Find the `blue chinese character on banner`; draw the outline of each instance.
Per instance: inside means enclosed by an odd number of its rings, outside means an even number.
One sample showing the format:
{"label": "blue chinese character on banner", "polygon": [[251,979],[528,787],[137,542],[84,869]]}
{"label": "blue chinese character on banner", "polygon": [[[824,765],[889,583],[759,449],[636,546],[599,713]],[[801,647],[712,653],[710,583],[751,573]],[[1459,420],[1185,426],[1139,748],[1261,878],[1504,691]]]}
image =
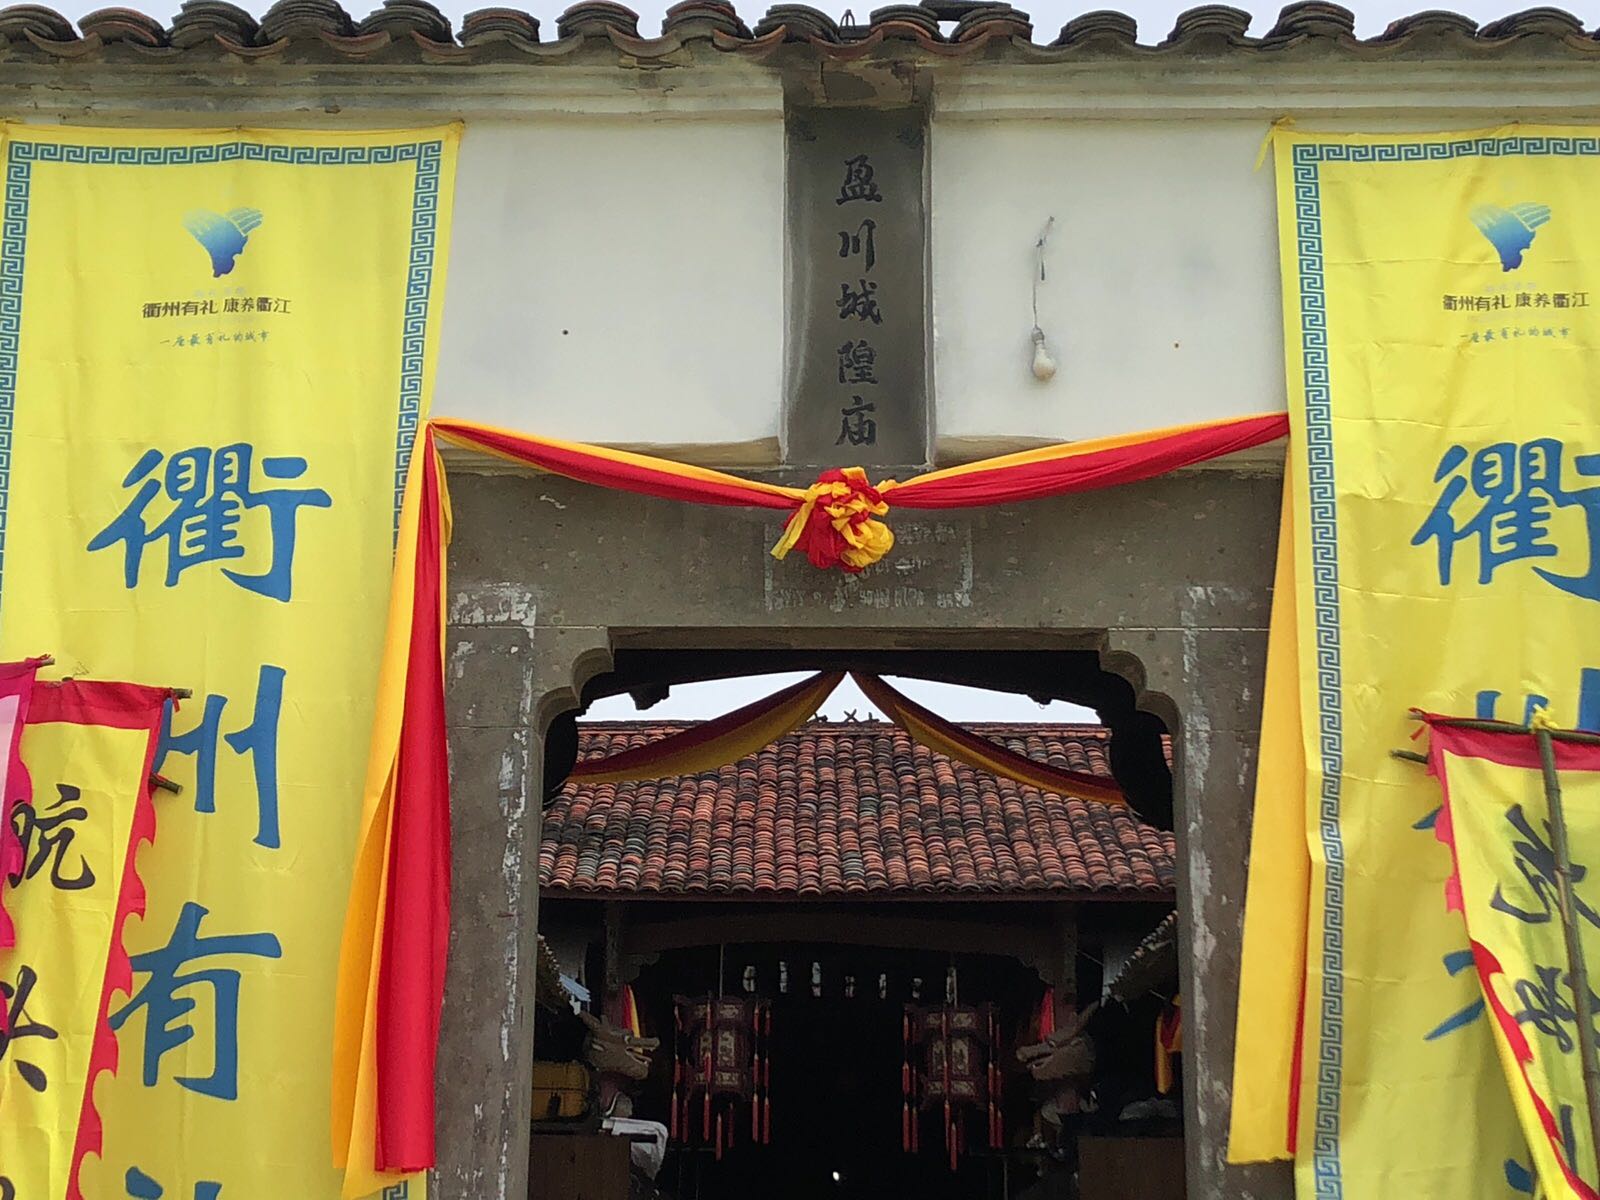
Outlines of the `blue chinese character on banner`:
{"label": "blue chinese character on banner", "polygon": [[238,1026],[241,978],[239,970],[216,967],[180,974],[189,963],[226,955],[244,955],[272,959],[283,957],[279,940],[270,933],[200,937],[199,928],[209,911],[192,901],[184,904],[167,946],[131,957],[133,971],[150,975],[142,988],[109,1020],[113,1030],[120,1030],[134,1012],[145,1009],[143,1084],[151,1088],[158,1082],[160,1061],[167,1052],[185,1044],[196,1036],[195,1026],[187,1020],[199,1005],[191,990],[202,984],[210,988],[214,1011],[213,1071],[205,1078],[175,1077],[177,1083],[188,1090],[225,1100],[238,1099]]}
{"label": "blue chinese character on banner", "polygon": [[1513,1159],[1506,1159],[1502,1165],[1507,1184],[1515,1193],[1533,1196],[1535,1191],[1535,1179],[1532,1169]]}
{"label": "blue chinese character on banner", "polygon": [[[152,1178],[136,1167],[130,1167],[125,1176],[125,1187],[127,1195],[135,1200],[162,1200],[166,1191]],[[216,1200],[220,1196],[222,1184],[213,1182],[199,1182],[194,1185],[193,1200]]]}
{"label": "blue chinese character on banner", "polygon": [[[1504,1175],[1508,1186],[1519,1195],[1535,1196],[1543,1194],[1539,1191],[1535,1173],[1531,1165],[1525,1165],[1515,1159],[1506,1159],[1503,1164]],[[1575,1156],[1578,1150],[1573,1121],[1574,1111],[1572,1105],[1561,1105],[1559,1119],[1561,1148],[1569,1163],[1576,1161]]]}
{"label": "blue chinese character on banner", "polygon": [[[1485,1002],[1481,997],[1449,1016],[1423,1037],[1425,1041],[1436,1040],[1470,1024],[1482,1017],[1485,1011]],[[1474,965],[1474,957],[1471,949],[1452,952],[1444,956],[1443,962],[1448,974],[1453,977]]]}
{"label": "blue chinese character on banner", "polygon": [[[1519,803],[1506,811],[1505,818],[1512,831],[1511,845],[1515,856],[1514,863],[1532,894],[1536,907],[1524,908],[1505,898],[1502,884],[1497,882],[1490,908],[1528,924],[1549,923],[1559,906],[1556,855],[1546,839],[1533,826]],[[1574,895],[1572,904],[1578,915],[1595,928],[1600,929],[1600,914]],[[1574,861],[1570,866],[1570,881],[1575,888],[1587,877],[1587,866]],[[1548,835],[1551,822],[1542,821]]]}
{"label": "blue chinese character on banner", "polygon": [[258,807],[258,828],[254,843],[270,849],[280,848],[277,748],[285,669],[265,664],[259,670],[252,716],[247,724],[225,735],[221,734],[221,719],[230,700],[215,693],[204,698],[201,717],[194,727],[179,735],[172,731],[174,703],[169,700],[164,708],[159,743],[153,769],[159,774],[169,754],[196,755],[196,812],[215,813],[215,779],[219,738],[237,755],[250,757]]}
{"label": "blue chinese character on banner", "polygon": [[[1502,442],[1482,447],[1469,456],[1466,447],[1453,444],[1441,458],[1433,482],[1444,485],[1437,502],[1411,540],[1413,547],[1436,541],[1439,580],[1445,587],[1452,583],[1457,543],[1476,542],[1479,584],[1489,584],[1500,567],[1517,562],[1555,557],[1559,551],[1550,527],[1556,509],[1577,507],[1584,519],[1588,568],[1580,575],[1563,575],[1535,566],[1535,573],[1551,585],[1580,598],[1600,601],[1600,484],[1570,491],[1561,483],[1566,444],[1555,438],[1542,438],[1519,444]],[[1600,454],[1575,454],[1571,460],[1577,476],[1600,478]],[[1475,511],[1458,525],[1455,510],[1469,490],[1479,503]]]}
{"label": "blue chinese character on banner", "polygon": [[[131,590],[139,584],[145,548],[164,541],[166,552],[165,587],[174,587],[183,573],[196,565],[242,559],[246,552],[240,533],[246,511],[265,509],[270,537],[270,562],[266,571],[253,575],[224,568],[222,574],[242,588],[276,600],[288,602],[292,589],[292,571],[299,511],[302,507],[329,508],[333,504],[327,492],[318,488],[265,487],[258,490],[252,484],[254,447],[244,442],[213,449],[198,446],[172,454],[158,479],[163,453],[155,448],[145,452],[121,482],[124,489],[140,485],[128,506],[87,544],[91,553],[124,543],[124,585]],[[308,468],[304,457],[265,457],[260,460],[260,473],[268,480],[297,480]],[[153,524],[147,523],[146,512],[163,490],[171,506]]]}

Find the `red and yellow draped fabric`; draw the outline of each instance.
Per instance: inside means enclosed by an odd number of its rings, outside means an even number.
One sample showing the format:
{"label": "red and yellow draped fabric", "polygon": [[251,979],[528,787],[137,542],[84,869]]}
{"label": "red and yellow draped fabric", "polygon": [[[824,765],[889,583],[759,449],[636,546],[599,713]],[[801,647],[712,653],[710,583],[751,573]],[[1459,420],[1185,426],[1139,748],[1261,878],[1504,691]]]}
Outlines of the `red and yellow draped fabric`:
{"label": "red and yellow draped fabric", "polygon": [[1056,1032],[1055,994],[1053,986],[1047,986],[1040,1002],[1037,1016],[1038,1034],[1038,1040],[1042,1042],[1049,1039]]}
{"label": "red and yellow draped fabric", "polygon": [[841,671],[818,674],[744,707],[646,745],[576,764],[568,777],[591,783],[621,782],[694,774],[715,769],[753,754],[787,734],[812,717],[842,679]]}
{"label": "red and yellow draped fabric", "polygon": [[[1600,1172],[1590,1131],[1577,1032],[1577,1009],[1558,897],[1551,817],[1537,742],[1531,732],[1470,729],[1430,720],[1430,767],[1441,783],[1444,800],[1434,833],[1450,850],[1454,871],[1440,900],[1462,916],[1504,1072],[1543,1196],[1556,1200],[1600,1200],[1596,1187]],[[1553,747],[1572,865],[1575,925],[1594,990],[1600,955],[1600,880],[1590,868],[1600,860],[1600,745],[1555,741]]]}
{"label": "red and yellow draped fabric", "polygon": [[[761,750],[809,720],[844,676],[839,671],[816,675],[718,718],[636,748],[576,764],[568,777],[591,783],[638,781],[711,771]],[[852,671],[851,676],[864,695],[916,741],[945,756],[1000,776],[1060,795],[1072,795],[1116,805],[1127,804],[1120,787],[1104,776],[1062,769],[1026,757],[953,724],[909,699],[878,676]]]}
{"label": "red and yellow draped fabric", "polygon": [[876,676],[856,673],[852,677],[868,699],[882,709],[888,719],[908,732],[914,740],[941,754],[982,770],[1056,794],[1077,796],[1113,805],[1126,805],[1126,797],[1115,783],[1101,776],[1057,768],[1016,753],[992,741],[969,732],[919,706]]}
{"label": "red and yellow draped fabric", "polygon": [[1270,698],[1261,715],[1260,754],[1252,821],[1240,979],[1239,1012],[1251,1014],[1237,1023],[1229,1150],[1231,1162],[1282,1160],[1293,1157],[1310,872],[1305,820],[1305,749],[1302,741],[1297,642],[1298,635],[1294,575],[1293,484],[1285,488],[1268,642],[1265,695]]}
{"label": "red and yellow draped fabric", "polygon": [[344,1197],[362,1197],[434,1162],[433,1084],[449,918],[450,827],[443,691],[444,547],[448,542],[449,504],[435,438],[426,428],[413,455],[402,506],[361,829],[341,952],[335,1016],[333,1074],[333,1143],[335,1164],[345,1170]]}
{"label": "red and yellow draped fabric", "polygon": [[1155,1027],[1155,1065],[1156,1087],[1159,1094],[1165,1095],[1171,1092],[1175,1081],[1172,1059],[1183,1051],[1181,997],[1174,997],[1158,1016]]}
{"label": "red and yellow draped fabric", "polygon": [[624,983],[612,1000],[610,1018],[616,1027],[636,1037],[643,1037],[643,1029],[639,1011],[634,992],[630,984]]}
{"label": "red and yellow draped fabric", "polygon": [[878,519],[889,512],[888,497],[898,506],[917,509],[945,509],[1015,503],[1142,481],[1188,466],[1270,442],[1287,434],[1287,419],[1277,413],[1050,446],[931,472],[904,482],[886,481],[872,486],[861,468],[830,469],[807,489],[782,486],[634,453],[548,439],[458,420],[439,420],[431,423],[439,440],[584,482],[652,496],[714,505],[769,508],[792,513],[773,554],[780,559],[798,547],[817,567],[860,571],[882,557],[893,545],[893,535]]}
{"label": "red and yellow draped fabric", "polygon": [[5,1012],[0,1090],[0,1195],[42,1200],[84,1200],[78,1180],[84,1157],[101,1151],[102,1127],[94,1096],[95,1079],[118,1064],[110,1011],[113,992],[132,995],[133,968],[122,941],[127,917],[144,913],[145,893],[134,864],[138,847],[156,834],[149,782],[162,712],[171,692],[128,684],[79,681],[34,686],[20,750],[36,789],[31,802],[16,809],[22,855],[12,882],[17,944],[0,955],[0,1006]]}
{"label": "red and yellow draped fabric", "polygon": [[[15,928],[6,908],[6,892],[12,876],[20,876],[23,864],[23,849],[20,838],[13,827],[12,814],[17,805],[28,803],[31,797],[28,774],[20,756],[21,737],[27,718],[28,706],[38,669],[46,660],[41,658],[0,665],[0,951],[15,946]],[[0,1029],[4,1029],[5,1015],[0,1010]]]}
{"label": "red and yellow draped fabric", "polygon": [[[1135,482],[1274,440],[1288,431],[1285,417],[1270,414],[1039,449],[873,486],[858,467],[829,471],[806,490],[771,484],[635,453],[565,442],[452,419],[427,423],[411,463],[403,510],[358,853],[342,947],[335,1030],[333,1135],[336,1162],[346,1170],[345,1196],[359,1196],[396,1176],[434,1163],[434,1075],[449,918],[449,801],[443,690],[444,576],[450,514],[439,441],[587,483],[662,498],[715,505],[769,508],[790,514],[776,557],[799,547],[815,565],[859,572],[883,556],[894,542],[883,522],[889,496],[904,507],[936,509],[1010,503]],[[895,708],[966,757],[981,753],[979,765],[1002,762],[1002,748],[970,745],[899,697]],[[1066,789],[1083,795],[1087,784],[1079,778]]]}

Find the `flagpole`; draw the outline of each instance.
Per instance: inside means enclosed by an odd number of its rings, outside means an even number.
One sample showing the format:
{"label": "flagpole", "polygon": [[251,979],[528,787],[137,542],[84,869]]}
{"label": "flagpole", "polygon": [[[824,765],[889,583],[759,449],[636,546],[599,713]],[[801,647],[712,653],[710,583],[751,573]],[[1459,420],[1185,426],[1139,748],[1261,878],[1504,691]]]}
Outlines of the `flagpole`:
{"label": "flagpole", "polygon": [[[1597,1053],[1593,1006],[1586,962],[1576,918],[1568,834],[1551,733],[1544,724],[1535,724],[1532,730],[1538,747],[1550,819],[1558,897],[1578,1026],[1578,1037],[1591,1138],[1591,1150],[1600,1169],[1600,1058]],[[1571,1165],[1575,1173],[1580,1166],[1575,1160]]]}

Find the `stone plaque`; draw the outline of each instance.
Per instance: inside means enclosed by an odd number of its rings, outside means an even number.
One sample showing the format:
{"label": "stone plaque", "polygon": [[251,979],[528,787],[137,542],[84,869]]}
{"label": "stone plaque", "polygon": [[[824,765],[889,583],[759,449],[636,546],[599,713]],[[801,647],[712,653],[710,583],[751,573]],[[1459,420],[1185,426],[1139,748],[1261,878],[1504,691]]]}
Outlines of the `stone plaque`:
{"label": "stone plaque", "polygon": [[787,149],[790,312],[787,372],[787,457],[790,462],[823,465],[917,465],[927,461],[929,426],[927,407],[924,164],[924,124],[919,110],[852,110],[814,109],[789,111]]}

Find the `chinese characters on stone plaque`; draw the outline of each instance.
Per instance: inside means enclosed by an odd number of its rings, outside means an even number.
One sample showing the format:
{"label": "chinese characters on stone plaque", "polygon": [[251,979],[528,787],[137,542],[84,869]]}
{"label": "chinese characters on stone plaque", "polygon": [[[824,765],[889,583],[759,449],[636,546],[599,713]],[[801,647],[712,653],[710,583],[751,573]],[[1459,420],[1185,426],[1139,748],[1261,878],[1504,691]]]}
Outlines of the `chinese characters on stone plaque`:
{"label": "chinese characters on stone plaque", "polygon": [[915,113],[812,112],[791,119],[791,225],[797,322],[790,360],[789,457],[796,461],[833,465],[912,464],[925,460],[927,432],[924,344],[922,149],[920,118]]}

